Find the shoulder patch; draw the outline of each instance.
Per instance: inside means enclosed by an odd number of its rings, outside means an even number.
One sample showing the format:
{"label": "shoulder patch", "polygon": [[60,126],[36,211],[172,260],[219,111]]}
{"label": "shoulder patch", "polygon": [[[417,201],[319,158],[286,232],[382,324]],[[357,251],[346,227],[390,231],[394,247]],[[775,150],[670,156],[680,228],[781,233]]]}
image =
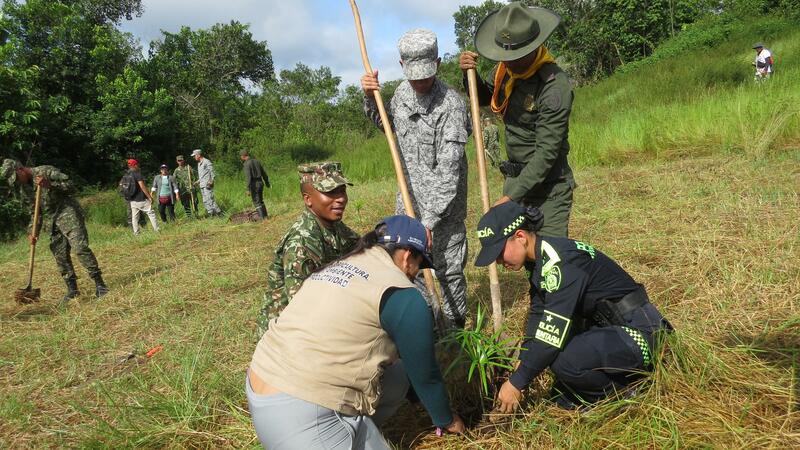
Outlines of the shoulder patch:
{"label": "shoulder patch", "polygon": [[554,85],[553,89],[548,96],[544,99],[543,104],[549,109],[553,111],[558,111],[561,107],[561,101],[562,93],[560,89],[555,86]]}
{"label": "shoulder patch", "polygon": [[542,318],[537,327],[534,338],[551,346],[561,349],[568,334],[571,323],[571,319],[565,317],[550,311],[544,310]]}

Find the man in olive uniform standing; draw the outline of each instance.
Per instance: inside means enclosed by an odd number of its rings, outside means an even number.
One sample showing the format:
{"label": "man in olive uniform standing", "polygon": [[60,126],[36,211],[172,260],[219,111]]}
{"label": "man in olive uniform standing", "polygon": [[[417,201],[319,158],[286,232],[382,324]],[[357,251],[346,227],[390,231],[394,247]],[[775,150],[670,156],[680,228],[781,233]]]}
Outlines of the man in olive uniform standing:
{"label": "man in olive uniform standing", "polygon": [[[436,77],[440,61],[436,35],[429,30],[415,29],[404,34],[397,43],[405,79],[398,87],[387,109],[388,116],[397,137],[400,156],[415,215],[432,233],[432,246],[433,268],[442,288],[443,312],[449,323],[457,327],[463,327],[466,315],[466,280],[464,275],[467,253],[466,227],[467,165],[465,147],[470,129],[466,104],[456,91]],[[361,82],[365,95],[365,114],[382,130],[382,124],[373,93],[379,86],[376,72],[362,76]],[[433,302],[420,276],[416,282],[429,304]],[[399,192],[396,201],[396,214],[403,214],[405,209]]]}
{"label": "man in olive uniform standing", "polygon": [[[0,176],[5,180],[21,201],[26,202],[32,209],[34,205],[36,184],[41,188],[40,206],[43,217],[49,217],[50,239],[50,247],[68,290],[61,301],[62,305],[78,295],[77,277],[71,259],[70,252],[73,247],[79,260],[96,284],[95,297],[99,298],[107,294],[109,290],[105,284],[96,258],[89,246],[89,240],[84,221],[84,214],[79,204],[72,196],[78,191],[68,177],[53,166],[24,167],[15,160],[5,159],[0,170]],[[35,224],[31,223],[29,238],[32,244],[36,242],[38,233],[44,221]]]}
{"label": "man in olive uniform standing", "polygon": [[178,165],[174,170],[173,175],[178,186],[180,201],[187,217],[193,217],[193,211],[197,211],[198,201],[198,195],[197,191],[189,180],[195,181],[196,175],[191,168],[186,162],[183,155],[179,155],[175,158]]}
{"label": "man in olive uniform standing", "polygon": [[[493,112],[502,116],[505,124],[506,148],[509,160],[501,163],[500,169],[506,177],[502,197],[494,204],[500,204],[512,200],[525,205],[538,207],[545,216],[541,235],[566,237],[575,186],[573,175],[567,159],[569,150],[568,129],[573,96],[568,77],[556,64],[554,58],[542,44],[560,23],[560,17],[548,9],[527,6],[515,1],[492,13],[483,20],[475,35],[476,49],[480,55],[494,61],[499,61],[486,81],[478,79],[478,96],[480,105],[490,105]],[[476,68],[477,54],[467,51],[459,56],[466,86],[466,71]]]}
{"label": "man in olive uniform standing", "polygon": [[267,329],[269,321],[278,316],[307,277],[317,269],[350,251],[359,239],[359,235],[341,221],[348,201],[347,186],[352,184],[343,175],[340,162],[320,162],[298,165],[302,197],[305,207],[299,218],[289,229],[276,246],[273,263],[268,273],[268,286],[257,322],[259,339]]}
{"label": "man in olive uniform standing", "polygon": [[254,206],[261,220],[267,219],[268,215],[267,210],[263,200],[263,190],[266,185],[267,188],[271,187],[268,176],[261,164],[257,159],[251,157],[248,150],[241,150],[240,157],[243,162],[243,170],[245,175],[247,190],[250,196]]}

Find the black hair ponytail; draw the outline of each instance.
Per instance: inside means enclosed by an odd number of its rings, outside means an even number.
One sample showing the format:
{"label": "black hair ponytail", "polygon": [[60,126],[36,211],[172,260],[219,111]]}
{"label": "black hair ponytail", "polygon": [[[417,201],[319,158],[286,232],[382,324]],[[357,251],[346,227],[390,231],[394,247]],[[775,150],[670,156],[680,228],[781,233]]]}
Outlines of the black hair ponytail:
{"label": "black hair ponytail", "polygon": [[529,232],[534,233],[538,232],[542,227],[544,223],[544,218],[542,213],[539,208],[531,206],[527,206],[523,215],[526,219],[519,228]]}

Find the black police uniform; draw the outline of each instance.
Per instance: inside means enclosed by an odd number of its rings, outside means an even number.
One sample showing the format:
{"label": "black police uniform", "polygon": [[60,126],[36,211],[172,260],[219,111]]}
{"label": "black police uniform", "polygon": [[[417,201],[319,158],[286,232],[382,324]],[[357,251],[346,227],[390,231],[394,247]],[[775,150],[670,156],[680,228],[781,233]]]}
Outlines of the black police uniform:
{"label": "black police uniform", "polygon": [[509,380],[517,389],[523,389],[546,368],[550,367],[560,385],[586,402],[595,402],[642,376],[642,372],[651,369],[656,331],[670,328],[669,324],[647,298],[646,292],[614,261],[588,244],[569,239],[540,236],[536,244],[536,261],[525,266],[530,271],[531,303],[526,332],[527,339],[520,355],[521,364]]}

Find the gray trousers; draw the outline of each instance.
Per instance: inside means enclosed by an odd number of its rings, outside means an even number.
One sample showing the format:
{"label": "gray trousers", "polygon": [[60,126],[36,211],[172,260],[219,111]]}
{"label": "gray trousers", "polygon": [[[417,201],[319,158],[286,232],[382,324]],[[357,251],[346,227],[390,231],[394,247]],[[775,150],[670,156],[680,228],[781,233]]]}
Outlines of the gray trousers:
{"label": "gray trousers", "polygon": [[374,416],[348,416],[316,404],[305,401],[284,393],[269,395],[259,395],[252,390],[248,375],[245,385],[250,413],[259,440],[264,448],[271,450],[310,450],[319,449],[342,450],[391,450],[383,438],[378,427],[394,414],[404,401],[409,385],[402,361],[398,361],[386,368],[381,379],[382,394]]}
{"label": "gray trousers", "polygon": [[[438,223],[432,231],[433,242],[431,252],[435,274],[438,280],[442,295],[442,312],[449,326],[463,328],[467,312],[465,267],[467,262],[467,245],[466,228],[463,221],[451,223]],[[434,311],[438,308],[432,305],[437,301],[430,296],[425,285],[422,271],[414,281]]]}
{"label": "gray trousers", "polygon": [[206,210],[209,215],[214,215],[221,214],[221,210],[217,204],[215,198],[214,194],[213,189],[206,188],[202,188],[201,190],[203,201],[204,206]]}

